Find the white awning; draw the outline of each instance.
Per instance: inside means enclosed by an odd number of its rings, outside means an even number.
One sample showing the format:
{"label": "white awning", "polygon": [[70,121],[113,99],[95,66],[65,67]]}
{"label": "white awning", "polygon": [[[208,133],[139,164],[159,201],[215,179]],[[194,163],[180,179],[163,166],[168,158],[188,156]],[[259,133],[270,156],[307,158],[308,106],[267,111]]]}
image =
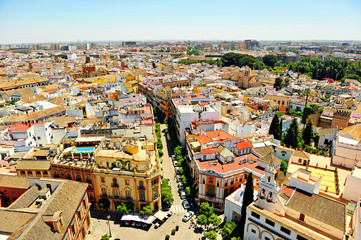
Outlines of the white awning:
{"label": "white awning", "polygon": [[155,213],[154,216],[156,218],[160,220],[161,221],[163,221],[166,217],[168,213],[169,212],[159,211]]}
{"label": "white awning", "polygon": [[78,137],[75,142],[99,142],[105,137],[103,136],[98,136],[94,137]]}
{"label": "white awning", "polygon": [[154,216],[147,216],[143,217],[136,213],[132,213],[134,214],[126,214],[122,216],[121,221],[133,221],[140,222],[148,224],[151,224],[155,218]]}

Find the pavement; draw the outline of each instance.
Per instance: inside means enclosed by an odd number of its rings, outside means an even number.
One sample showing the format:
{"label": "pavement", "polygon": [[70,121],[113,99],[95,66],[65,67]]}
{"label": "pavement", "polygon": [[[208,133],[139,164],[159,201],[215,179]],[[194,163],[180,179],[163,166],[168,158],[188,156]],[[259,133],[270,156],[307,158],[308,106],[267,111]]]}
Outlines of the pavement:
{"label": "pavement", "polygon": [[[141,229],[133,227],[125,226],[120,222],[121,215],[117,213],[113,213],[100,211],[91,211],[92,223],[87,240],[99,240],[101,236],[109,232],[109,228],[107,216],[111,215],[110,222],[110,230],[113,236],[109,239],[116,240],[118,239],[125,240],[129,239],[134,240],[145,240],[149,239],[153,240],[164,239],[167,234],[171,235],[170,239],[185,240],[200,240],[205,234],[198,232],[196,232],[194,227],[190,227],[192,221],[195,221],[196,216],[193,216],[192,219],[187,222],[182,221],[183,216],[187,212],[182,205],[182,200],[179,195],[178,190],[178,185],[175,179],[175,173],[171,158],[174,149],[166,138],[165,124],[161,124],[161,129],[162,135],[161,139],[163,143],[163,150],[164,154],[162,158],[163,176],[170,180],[174,200],[169,210],[173,212],[172,216],[156,229],[155,229],[153,224],[149,229]],[[171,234],[171,230],[177,225],[179,225],[179,229],[173,237]],[[221,239],[220,233],[217,239]]]}

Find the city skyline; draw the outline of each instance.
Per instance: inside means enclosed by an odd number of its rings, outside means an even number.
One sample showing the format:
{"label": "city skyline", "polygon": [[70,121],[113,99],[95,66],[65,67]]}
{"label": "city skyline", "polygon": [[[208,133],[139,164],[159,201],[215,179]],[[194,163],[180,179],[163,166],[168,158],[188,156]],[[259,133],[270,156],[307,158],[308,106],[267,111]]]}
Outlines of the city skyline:
{"label": "city skyline", "polygon": [[0,1],[0,15],[4,18],[0,24],[0,43],[5,44],[30,43],[73,42],[110,41],[133,40],[138,41],[201,40],[209,41],[224,40],[242,40],[247,39],[291,41],[314,40],[327,40],[331,41],[344,40],[356,41],[361,40],[360,24],[361,20],[361,2],[355,0],[341,1],[298,1],[292,2],[280,1],[274,2],[260,1],[256,4],[243,1],[230,1],[222,5],[215,1],[201,1],[193,2],[186,0],[173,2],[163,1],[147,1],[125,2],[107,1],[103,2],[91,1],[84,3],[65,1],[60,4],[56,2],[47,2],[39,0],[30,2],[24,1]]}

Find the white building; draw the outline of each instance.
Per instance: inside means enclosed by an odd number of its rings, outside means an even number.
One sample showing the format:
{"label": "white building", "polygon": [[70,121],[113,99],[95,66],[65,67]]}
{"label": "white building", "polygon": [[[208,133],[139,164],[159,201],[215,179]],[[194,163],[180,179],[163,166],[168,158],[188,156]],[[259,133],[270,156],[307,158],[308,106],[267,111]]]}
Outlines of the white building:
{"label": "white building", "polygon": [[258,197],[256,201],[248,206],[244,235],[244,240],[263,239],[267,240],[290,239],[304,240],[309,239],[345,239],[345,233],[350,222],[350,218],[346,218],[346,205],[342,203],[319,194],[321,178],[313,177],[309,171],[299,169],[289,177],[289,185],[285,187],[281,190],[274,179],[276,172],[273,168],[267,168],[264,176],[259,182]]}

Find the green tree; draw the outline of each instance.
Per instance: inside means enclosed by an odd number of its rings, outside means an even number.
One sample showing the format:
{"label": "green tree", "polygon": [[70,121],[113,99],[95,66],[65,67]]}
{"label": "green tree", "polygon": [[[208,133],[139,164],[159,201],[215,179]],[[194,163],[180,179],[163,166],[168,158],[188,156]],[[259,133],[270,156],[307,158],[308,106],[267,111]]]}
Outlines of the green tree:
{"label": "green tree", "polygon": [[277,63],[277,59],[278,60],[276,55],[267,55],[262,59],[263,61],[263,63],[273,68],[274,68],[276,63]]}
{"label": "green tree", "polygon": [[191,196],[191,189],[188,185],[185,189],[185,191],[187,198],[190,198]]}
{"label": "green tree", "polygon": [[221,219],[216,215],[215,214],[211,215],[208,219],[208,224],[211,224],[215,227],[219,226],[221,222]]}
{"label": "green tree", "polygon": [[253,69],[256,70],[262,70],[267,68],[267,66],[261,61],[256,61],[253,66]]}
{"label": "green tree", "polygon": [[[252,172],[247,176],[247,180],[243,196],[243,199],[241,211],[241,221],[240,225],[243,226],[245,225],[246,219],[246,214],[247,208],[254,200],[254,194],[253,177]],[[242,234],[243,236],[243,233]]]}
{"label": "green tree", "polygon": [[153,213],[151,206],[152,205],[145,205],[139,213],[141,216],[145,216],[150,215]]}
{"label": "green tree", "polygon": [[119,204],[116,209],[116,212],[124,214],[124,213],[129,214],[131,211],[131,209],[128,209],[127,205],[123,202]]}
{"label": "green tree", "polygon": [[169,183],[168,185],[169,180],[165,179],[162,179],[161,190],[161,194],[162,202],[168,205],[170,203],[173,201],[173,195],[171,189],[169,187]]}
{"label": "green tree", "polygon": [[285,134],[283,141],[283,143],[287,145],[292,147],[293,148],[297,148],[298,146],[298,123],[296,118],[294,118],[291,123],[289,128],[288,128],[286,133]]}
{"label": "green tree", "polygon": [[218,236],[217,231],[216,233],[213,229],[212,231],[205,232],[207,233],[205,234],[207,239],[214,240],[218,239],[217,238],[217,234]]}
{"label": "green tree", "polygon": [[343,80],[350,79],[361,80],[360,76],[359,76],[355,74],[349,74],[345,75],[342,79]]}
{"label": "green tree", "polygon": [[286,175],[287,171],[287,167],[288,165],[287,161],[284,160],[281,162],[280,171],[283,175]]}
{"label": "green tree", "polygon": [[282,87],[283,80],[282,77],[277,77],[275,80],[274,89],[275,87],[276,91],[280,90]]}
{"label": "green tree", "polygon": [[226,222],[221,230],[221,235],[223,239],[229,239],[229,238],[231,235],[234,229],[236,228],[237,224],[235,222],[231,221],[227,222]]}
{"label": "green tree", "polygon": [[279,139],[279,140],[281,139],[281,135],[280,122],[277,114],[275,114],[270,125],[269,132],[269,134],[273,135],[275,139]]}
{"label": "green tree", "polygon": [[110,238],[111,237],[107,234],[103,234],[105,235],[102,235],[100,240],[109,240]]}
{"label": "green tree", "polygon": [[196,222],[197,220],[197,224],[204,225],[208,224],[207,223],[207,219],[206,215],[203,214],[198,216]]}
{"label": "green tree", "polygon": [[213,213],[213,207],[210,206],[208,202],[204,202],[202,203],[201,203],[199,212],[202,214],[207,215],[205,216],[210,217]]}
{"label": "green tree", "polygon": [[100,208],[107,210],[108,210],[110,206],[110,202],[109,200],[105,198],[101,198],[98,202]]}
{"label": "green tree", "polygon": [[313,123],[311,119],[309,119],[307,124],[303,131],[303,136],[304,144],[309,145],[310,145],[313,137]]}

